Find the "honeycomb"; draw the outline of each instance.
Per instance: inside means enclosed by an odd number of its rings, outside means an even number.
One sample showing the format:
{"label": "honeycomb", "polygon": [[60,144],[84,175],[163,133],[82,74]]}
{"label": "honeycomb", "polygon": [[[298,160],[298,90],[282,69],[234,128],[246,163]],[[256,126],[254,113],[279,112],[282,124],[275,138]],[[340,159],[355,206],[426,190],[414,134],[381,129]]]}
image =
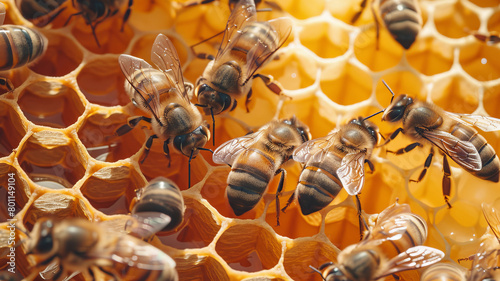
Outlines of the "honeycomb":
{"label": "honeycomb", "polygon": [[[280,217],[281,226],[276,226],[275,195],[278,178],[273,179],[262,201],[251,211],[238,218],[233,214],[225,197],[226,179],[230,169],[213,163],[210,152],[202,152],[192,161],[191,186],[188,190],[188,158],[171,150],[172,164],[169,168],[160,141],[155,142],[146,161],[140,163],[145,141],[152,132],[148,127],[139,127],[120,137],[113,134],[130,117],[141,113],[128,99],[124,85],[125,80],[118,64],[118,56],[124,52],[149,61],[152,43],[159,32],[167,35],[177,48],[187,81],[196,82],[208,61],[195,58],[189,47],[223,30],[229,14],[228,2],[224,0],[185,8],[177,1],[134,1],[131,15],[123,31],[119,32],[125,7],[96,27],[100,48],[82,17],[75,16],[65,25],[68,17],[76,12],[69,1],[64,2],[66,9],[47,26],[39,27],[22,16],[13,0],[1,0],[7,7],[5,24],[25,25],[41,32],[50,41],[45,55],[35,64],[0,73],[14,83],[15,91],[0,95],[0,271],[6,271],[9,234],[7,200],[9,182],[15,182],[15,219],[28,230],[42,216],[80,217],[117,227],[125,221],[136,191],[158,176],[168,177],[181,188],[186,207],[184,223],[175,232],[159,233],[150,242],[175,259],[181,280],[323,280],[308,267],[316,267],[328,261],[335,261],[339,251],[360,240],[355,203],[343,190],[328,208],[304,217],[295,202]],[[229,114],[215,117],[215,147],[209,142],[206,147],[212,150],[224,142],[258,128],[274,118],[294,115],[309,125],[313,138],[325,136],[331,130],[357,116],[367,116],[388,106],[391,96],[381,81],[386,81],[396,94],[405,93],[433,103],[451,112],[480,114],[500,118],[500,47],[475,40],[470,31],[500,32],[499,0],[447,0],[419,1],[425,23],[415,43],[407,52],[382,28],[377,49],[374,20],[368,7],[356,23],[351,25],[351,18],[359,9],[359,1],[323,0],[277,0],[271,3],[264,1],[258,7],[272,7],[272,11],[257,13],[260,20],[284,16],[292,17],[294,26],[291,36],[277,53],[277,58],[261,69],[260,73],[272,75],[285,88],[286,99],[270,93],[262,81],[255,80],[249,114],[242,105]],[[408,182],[418,177],[429,150],[427,146],[399,156],[385,152],[406,146],[411,140],[399,135],[387,148],[375,148],[371,159],[375,167],[374,173],[367,175],[360,198],[365,215],[379,213],[397,200],[409,204],[413,212],[425,218],[430,228],[426,244],[444,251],[448,262],[473,255],[487,226],[480,207],[483,201],[500,207],[498,184],[478,179],[452,162],[451,210],[446,207],[441,191],[442,157],[436,157],[422,183]],[[296,163],[289,163],[281,203],[282,207],[294,190],[302,168]],[[31,265],[22,246],[16,252],[17,280],[29,274]],[[195,47],[195,51],[215,54],[221,39],[217,37]],[[496,150],[500,151],[499,132],[481,133]],[[383,135],[388,136],[398,125],[382,123],[379,117],[373,117]],[[397,274],[404,280],[418,280],[421,272],[414,270]],[[471,263],[461,262],[460,266],[469,267]],[[73,280],[84,280],[79,274]],[[17,242],[24,236],[17,233]]]}

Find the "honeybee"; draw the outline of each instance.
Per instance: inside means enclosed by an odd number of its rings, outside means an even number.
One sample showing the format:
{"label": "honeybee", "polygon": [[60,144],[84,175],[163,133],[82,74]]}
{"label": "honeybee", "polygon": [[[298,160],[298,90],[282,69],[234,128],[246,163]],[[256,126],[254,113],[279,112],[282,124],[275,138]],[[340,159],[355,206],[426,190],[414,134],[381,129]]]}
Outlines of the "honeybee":
{"label": "honeybee", "polygon": [[410,181],[417,182],[422,180],[430,166],[434,153],[434,147],[439,148],[443,155],[443,193],[446,204],[451,208],[449,201],[451,189],[451,170],[446,156],[448,156],[464,169],[479,178],[494,182],[499,182],[500,162],[493,147],[487,143],[486,139],[479,134],[472,126],[479,128],[484,131],[491,131],[500,130],[500,120],[494,118],[477,115],[465,114],[458,114],[447,112],[435,105],[427,102],[416,100],[406,95],[400,95],[394,98],[394,92],[384,83],[392,95],[391,103],[385,110],[381,120],[391,122],[402,122],[402,127],[393,132],[382,146],[394,139],[400,132],[417,141],[397,151],[386,151],[398,155],[408,152],[421,145],[421,141],[427,142],[433,145],[418,179]]}
{"label": "honeybee", "polygon": [[422,275],[420,279],[422,281],[466,281],[466,274],[462,268],[456,264],[446,263],[438,263],[431,266],[427,269],[425,271]]}
{"label": "honeybee", "polygon": [[[6,13],[6,5],[0,2],[0,35],[0,53],[2,54],[0,57],[0,71],[14,69],[31,63],[41,57],[47,49],[48,41],[40,32],[30,28],[18,25],[2,25],[4,21]],[[0,76],[0,89],[5,89],[7,92],[11,91],[15,88],[9,79]]]}
{"label": "honeybee", "polygon": [[[122,6],[127,2],[127,8],[123,16],[121,31],[123,31],[125,24],[130,16],[133,0],[71,0],[74,7],[78,12],[70,16],[66,22],[66,24],[70,21],[73,16],[82,16],[86,23],[91,27],[92,33],[95,39],[97,46],[100,47],[100,44],[95,32],[96,26],[108,18],[117,14]],[[27,19],[31,21],[36,25],[40,27],[44,26],[52,22],[60,13],[67,8],[63,5],[69,0],[55,0],[51,1],[41,0],[16,0],[18,8],[23,16]]]}
{"label": "honeybee", "polygon": [[257,132],[225,142],[214,151],[213,158],[214,162],[220,164],[226,164],[231,167],[231,171],[228,175],[226,193],[231,207],[236,215],[239,216],[252,209],[259,202],[269,183],[273,176],[281,173],[281,177],[276,195],[277,217],[277,223],[279,226],[279,205],[278,196],[283,187],[286,172],[281,166],[292,157],[293,150],[311,137],[308,127],[294,116],[288,119],[274,120],[262,127]]}
{"label": "honeybee", "polygon": [[93,279],[96,273],[100,271],[115,280],[143,280],[159,281],[178,280],[178,276],[175,268],[176,264],[174,260],[162,251],[151,245],[139,239],[122,233],[109,231],[98,224],[83,219],[75,218],[60,220],[42,218],[36,222],[27,242],[27,255],[32,258],[35,263],[32,275],[42,272],[42,278],[58,281],[64,280],[70,274],[70,278],[80,273],[86,275],[89,280]]}
{"label": "honeybee", "polygon": [[[416,0],[373,0],[371,4],[371,9],[375,23],[376,28],[377,50],[380,31],[380,22],[383,22],[385,27],[396,41],[406,49],[409,49],[416,39],[422,27],[423,21],[419,5]],[[351,20],[352,23],[356,22],[360,16],[367,4],[368,0],[363,0],[360,5],[361,9],[358,13],[355,14]]]}
{"label": "honeybee", "polygon": [[[367,163],[373,172],[374,166],[369,160],[371,153],[378,140],[378,126],[367,120],[359,117],[343,125],[338,129],[331,131],[327,136],[309,141],[296,148],[293,154],[293,160],[304,164],[296,190],[282,211],[286,209],[296,196],[302,212],[302,214],[307,215],[320,210],[330,204],[344,186],[349,195],[358,196],[364,184],[364,164]],[[360,218],[360,228],[362,231],[361,218],[361,207],[357,198],[358,206],[358,214]]]}
{"label": "honeybee", "polygon": [[215,57],[205,54],[197,54],[199,58],[212,58],[202,75],[196,82],[195,94],[206,115],[217,115],[227,110],[231,111],[235,109],[238,99],[246,96],[246,103],[248,113],[248,106],[252,93],[252,80],[258,77],[262,79],[270,90],[279,95],[282,91],[281,87],[272,77],[261,74],[254,74],[257,70],[266,64],[274,53],[282,46],[291,33],[292,21],[288,18],[279,18],[268,21],[260,22],[256,21],[256,8],[253,0],[240,0],[235,5],[229,17],[220,47]]}
{"label": "honeybee", "polygon": [[379,213],[374,225],[365,239],[358,243],[349,246],[339,253],[336,264],[331,262],[322,265],[317,271],[323,270],[322,276],[325,281],[349,280],[364,281],[375,280],[398,272],[425,267],[440,261],[445,255],[442,251],[430,247],[422,246],[427,237],[427,226],[425,220],[416,214],[411,213],[409,205],[396,203]]}
{"label": "honeybee", "polygon": [[127,80],[135,91],[127,93],[134,105],[146,111],[151,117],[141,116],[132,117],[126,124],[117,129],[116,134],[120,136],[130,131],[142,120],[151,123],[154,134],[150,136],[146,142],[144,156],[141,163],[145,160],[155,138],[160,138],[164,141],[163,150],[170,164],[170,155],[168,144],[172,141],[175,149],[189,158],[189,187],[190,185],[190,161],[197,156],[200,150],[209,150],[203,148],[211,136],[207,125],[198,109],[190,101],[187,88],[192,89],[191,84],[184,82],[178,55],[172,42],[164,34],[159,34],[154,42],[151,53],[151,59],[162,73],[161,75],[144,60],[128,55],[120,55],[119,64]]}
{"label": "honeybee", "polygon": [[[155,220],[162,217],[158,214],[163,214],[168,216],[168,224],[160,231],[170,231],[175,229],[182,223],[185,209],[183,197],[181,192],[177,185],[172,181],[163,177],[157,177],[146,186],[138,190],[136,196],[131,203],[132,209],[131,213],[135,220],[131,220],[131,222],[138,220],[141,222],[152,219]],[[129,226],[136,229],[138,227]],[[139,237],[143,239],[147,237]]]}

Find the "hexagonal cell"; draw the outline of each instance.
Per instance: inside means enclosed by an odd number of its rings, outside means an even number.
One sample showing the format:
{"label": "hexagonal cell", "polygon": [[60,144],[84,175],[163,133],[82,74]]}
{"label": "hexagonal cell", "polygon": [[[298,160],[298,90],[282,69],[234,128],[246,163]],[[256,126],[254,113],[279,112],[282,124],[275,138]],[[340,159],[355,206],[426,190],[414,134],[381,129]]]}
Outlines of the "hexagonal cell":
{"label": "hexagonal cell", "polygon": [[460,48],[459,62],[463,69],[476,80],[485,81],[494,80],[500,78],[500,58],[498,55],[498,47],[489,45],[475,41]]}
{"label": "hexagonal cell", "polygon": [[[3,198],[4,202],[0,206],[0,222],[5,222],[9,219],[12,219],[14,215],[18,214],[21,210],[27,203],[31,194],[29,187],[25,180],[21,178],[17,169],[7,163],[0,163],[0,198]],[[11,209],[14,208],[14,211]]]}
{"label": "hexagonal cell", "polygon": [[113,166],[109,167],[104,167],[98,170],[84,182],[80,189],[84,197],[88,199],[91,205],[96,209],[108,215],[119,214],[128,214],[130,203],[136,195],[135,190],[145,186],[145,184],[139,174],[134,170],[127,166]]}
{"label": "hexagonal cell", "polygon": [[373,25],[373,27],[362,29],[360,33],[356,37],[354,43],[354,53],[356,57],[360,62],[368,67],[375,72],[384,70],[396,66],[401,60],[404,48],[396,41],[393,38],[385,28],[380,28],[380,36],[377,43],[375,28]]}
{"label": "hexagonal cell", "polygon": [[334,245],[340,249],[343,249],[348,246],[355,243],[359,242],[360,235],[359,226],[359,222],[357,214],[357,211],[352,204],[352,207],[339,207],[329,211],[325,219],[325,228],[324,232],[333,245]]}
{"label": "hexagonal cell", "polygon": [[479,224],[479,220],[482,216],[482,212],[478,206],[474,206],[462,200],[453,204],[453,208],[450,209],[446,208],[437,211],[435,221],[436,228],[443,234],[446,239],[458,242],[463,242],[472,241],[480,237],[485,232],[485,228]]}
{"label": "hexagonal cell", "polygon": [[80,89],[89,102],[100,105],[107,106],[125,105],[129,103],[130,99],[124,87],[125,77],[121,70],[116,57],[107,57],[92,61],[86,64],[77,76],[77,82]]}
{"label": "hexagonal cell", "polygon": [[328,64],[323,70],[321,74],[320,86],[323,93],[324,93],[334,102],[341,105],[350,105],[358,103],[367,99],[371,96],[372,90],[372,77],[356,66],[345,61],[334,64]]}
{"label": "hexagonal cell", "polygon": [[[497,10],[497,11],[492,14],[488,20],[488,22],[487,27],[489,32],[493,32],[499,33],[500,31],[500,11]],[[497,6],[500,5],[500,3],[497,2],[499,1],[495,1]]]}
{"label": "hexagonal cell", "polygon": [[219,281],[229,281],[230,279],[226,272],[225,268],[221,264],[219,261],[211,256],[204,255],[188,254],[187,253],[182,256],[175,258],[174,259],[177,265],[176,269],[178,273],[183,279],[188,280],[196,280]]}
{"label": "hexagonal cell", "polygon": [[476,30],[480,27],[480,21],[478,15],[472,10],[464,4],[464,1],[454,1],[452,2],[446,2],[436,5],[435,10],[440,12],[434,12],[434,23],[438,32],[445,36],[452,38],[458,38],[470,35],[467,31]]}
{"label": "hexagonal cell", "polygon": [[43,34],[47,37],[49,44],[45,53],[38,61],[29,66],[30,69],[39,74],[47,76],[63,76],[68,74],[77,68],[83,60],[83,51],[74,43],[72,38],[68,37],[63,33],[57,32],[47,32]]}
{"label": "hexagonal cell", "polygon": [[26,173],[31,180],[39,185],[54,189],[72,188],[74,184],[84,176],[87,165],[85,158],[79,152],[80,147],[77,146],[76,142],[60,132],[40,128],[40,130],[34,129],[32,134],[22,145],[19,150],[18,159],[21,167]]}
{"label": "hexagonal cell", "polygon": [[19,97],[18,103],[26,118],[37,125],[46,126],[56,128],[65,128],[75,123],[85,110],[85,106],[80,99],[80,97],[73,88],[57,81],[39,81],[31,84],[24,88]]}
{"label": "hexagonal cell", "polygon": [[115,134],[116,130],[127,122],[127,116],[119,113],[115,113],[104,110],[97,110],[85,118],[85,120],[78,130],[78,137],[86,148],[90,156],[97,160],[107,162],[113,162],[131,157],[140,150],[144,142],[144,138],[138,139],[136,137],[133,133],[129,133],[122,136],[116,137]]}
{"label": "hexagonal cell", "polygon": [[426,37],[416,41],[406,54],[409,64],[419,72],[425,75],[429,76],[441,73],[450,70],[453,64],[454,56],[453,46],[452,46],[434,37]]}
{"label": "hexagonal cell", "polygon": [[312,22],[303,26],[299,34],[299,39],[302,45],[313,52],[321,58],[334,58],[342,55],[349,49],[349,37],[350,31],[345,28],[345,27],[333,24],[329,22],[321,22]]}
{"label": "hexagonal cell", "polygon": [[[231,226],[227,228],[217,241],[215,248],[217,252],[228,264],[232,269],[250,272],[256,272],[262,270],[273,268],[278,262],[281,255],[281,244],[276,239],[274,234],[267,229],[257,225],[248,223],[250,224],[240,224]],[[247,237],[244,239],[240,238]]]}
{"label": "hexagonal cell", "polygon": [[26,126],[23,121],[19,115],[11,105],[3,101],[0,101],[0,158],[11,154],[13,150],[18,147],[20,142],[26,133]]}
{"label": "hexagonal cell", "polygon": [[489,115],[496,118],[500,118],[500,103],[498,103],[498,100],[500,100],[500,85],[492,85],[490,86],[485,86],[484,88],[484,92],[483,101],[482,103],[484,108]]}
{"label": "hexagonal cell", "polygon": [[208,246],[214,239],[220,228],[209,209],[199,202],[191,198],[185,197],[184,201],[186,208],[184,215],[184,220],[181,226],[177,228],[175,232],[156,233],[158,237],[163,244],[179,249],[183,249],[202,248]]}
{"label": "hexagonal cell", "polygon": [[68,192],[53,192],[49,191],[42,194],[37,198],[33,202],[28,208],[22,222],[30,232],[38,219],[49,216],[60,220],[61,219],[73,217],[86,218],[91,218],[91,214],[84,204],[79,198],[72,195]]}
{"label": "hexagonal cell", "polygon": [[279,1],[280,6],[286,11],[291,14],[294,18],[299,19],[305,19],[313,17],[318,16],[322,13],[325,8],[325,1],[315,0],[309,2],[293,0],[287,0],[285,1]]}
{"label": "hexagonal cell", "polygon": [[[479,100],[480,90],[478,84],[473,84],[467,79],[460,75],[452,75],[436,81],[430,94],[433,103],[441,107],[446,111],[458,113],[471,113],[475,111],[479,104]],[[451,99],[454,102],[450,102]]]}
{"label": "hexagonal cell", "polygon": [[88,50],[97,54],[103,54],[110,53],[119,54],[124,52],[134,35],[133,29],[126,23],[122,32],[121,28],[123,21],[123,13],[119,12],[113,16],[108,17],[101,21],[99,23],[95,29],[95,38],[93,34],[91,27],[87,24],[82,16],[77,16],[73,17],[72,22],[71,32],[80,44]]}
{"label": "hexagonal cell", "polygon": [[288,243],[284,258],[283,264],[288,275],[294,280],[306,280],[313,281],[311,280],[319,281],[323,280],[320,275],[312,271],[309,267],[310,266],[317,268],[323,264],[329,262],[336,262],[337,253],[338,249],[336,249],[329,244],[315,240],[309,239],[305,239],[300,241],[296,241]]}
{"label": "hexagonal cell", "polygon": [[134,1],[128,24],[143,31],[160,30],[165,30],[171,28],[174,23],[176,9],[178,2],[169,2],[171,1],[163,2]]}

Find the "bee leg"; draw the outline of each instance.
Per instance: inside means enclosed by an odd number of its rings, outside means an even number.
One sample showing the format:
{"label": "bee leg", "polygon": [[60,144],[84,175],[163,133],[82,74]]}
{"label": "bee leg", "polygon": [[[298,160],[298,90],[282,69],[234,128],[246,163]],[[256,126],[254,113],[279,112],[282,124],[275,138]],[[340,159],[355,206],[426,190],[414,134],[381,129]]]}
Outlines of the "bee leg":
{"label": "bee leg", "polygon": [[398,151],[393,151],[387,150],[387,152],[392,153],[396,155],[400,155],[409,152],[415,148],[419,146],[421,146],[421,144],[417,142],[415,142],[403,148],[396,150]]}
{"label": "bee leg", "polygon": [[432,147],[430,153],[426,159],[425,164],[424,162],[424,167],[420,174],[418,178],[418,180],[413,180],[411,179],[408,181],[413,182],[417,182],[417,183],[421,181],[424,177],[426,173],[428,168],[429,168],[432,161],[432,159],[434,154],[434,150]]}
{"label": "bee leg", "polygon": [[141,120],[151,123],[151,118],[146,117],[142,116],[138,116],[136,117],[132,117],[128,119],[127,124],[124,125],[119,128],[115,131],[115,135],[120,136],[121,136],[127,133],[133,129]]}
{"label": "bee leg", "polygon": [[375,5],[375,1],[372,1],[371,8],[372,13],[374,21],[375,21],[376,35],[376,50],[379,50],[379,46],[380,28],[380,23],[378,20],[374,6]]}
{"label": "bee leg", "polygon": [[188,162],[188,190],[191,186],[191,161],[193,157],[192,158],[194,151],[194,149],[192,149],[191,152]]}
{"label": "bee leg", "polygon": [[370,160],[366,159],[365,158],[365,163],[367,163],[369,168],[370,168],[370,173],[373,173],[375,169],[374,165],[373,164]]}
{"label": "bee leg", "polygon": [[168,166],[170,169],[171,163],[171,159],[169,151],[169,149],[168,145],[170,141],[170,139],[168,139],[164,142],[163,149],[165,157],[168,159]]}
{"label": "bee leg", "polygon": [[274,79],[271,75],[255,74],[253,77],[253,79],[258,78],[262,79],[263,81],[270,90],[277,95],[282,95],[283,89],[283,88],[279,82],[278,81],[274,81]]}
{"label": "bee leg", "polygon": [[281,209],[282,212],[285,213],[285,211],[293,201],[295,197],[295,192],[292,193],[292,194],[287,201],[287,202],[284,208]]}
{"label": "bee leg", "polygon": [[88,273],[91,277],[92,279],[90,280],[95,281],[95,275],[92,269],[92,268],[89,267],[88,269]]}
{"label": "bee leg", "polygon": [[0,77],[0,90],[5,90],[5,93],[8,93],[13,91],[14,90],[14,86],[11,81],[7,78],[3,77]]}
{"label": "bee leg", "polygon": [[129,0],[128,3],[127,9],[123,17],[121,29],[121,32],[123,32],[125,23],[127,22],[131,12],[131,7],[133,4],[133,0]]}
{"label": "bee leg", "polygon": [[403,132],[404,135],[404,130],[403,128],[399,128],[391,134],[384,142],[384,143],[376,147],[381,147],[386,145],[387,144],[392,140],[396,138],[397,135],[401,132]]}
{"label": "bee leg", "polygon": [[283,169],[283,168],[279,168],[275,174],[276,175],[279,173],[281,173],[281,175],[277,190],[276,195],[276,199],[275,197],[276,203],[276,212],[277,226],[281,225],[280,224],[279,221],[280,207],[279,196],[280,196],[284,185],[284,181],[286,174],[286,170]]}
{"label": "bee leg", "polygon": [[151,135],[147,140],[145,146],[144,154],[142,160],[141,158],[140,162],[142,165],[146,159],[148,155],[154,139],[159,137],[156,135]]}
{"label": "bee leg", "polygon": [[76,16],[84,14],[82,13],[84,12],[79,12],[77,13],[71,14],[66,21],[64,25],[65,26],[69,23],[73,16]]}
{"label": "bee leg", "polygon": [[391,274],[393,278],[397,281],[401,279],[400,278],[399,276],[395,274]]}
{"label": "bee leg", "polygon": [[99,266],[98,269],[109,276],[111,276],[113,279],[115,281],[122,280],[118,278],[119,277],[114,274],[114,273],[104,269],[103,267]]}
{"label": "bee leg", "polygon": [[451,193],[451,180],[450,175],[451,177],[451,171],[447,158],[447,157],[444,153],[443,158],[443,171],[444,173],[442,183],[442,190],[444,197],[444,199],[449,209],[450,208],[452,207],[450,203],[449,202],[449,197]]}
{"label": "bee leg", "polygon": [[365,8],[368,1],[367,0],[363,0],[360,4],[360,10],[352,17],[350,22],[352,23],[350,24],[354,24],[359,18],[363,12]]}
{"label": "bee leg", "polygon": [[248,106],[250,102],[252,94],[252,89],[250,89],[246,97],[245,105],[247,113],[249,113],[250,112]]}
{"label": "bee leg", "polygon": [[359,222],[360,234],[360,241],[364,239],[363,238],[364,229],[368,229],[368,227],[367,223],[364,218],[362,214],[362,210],[360,201],[359,196],[360,195],[355,195],[357,207],[357,213]]}

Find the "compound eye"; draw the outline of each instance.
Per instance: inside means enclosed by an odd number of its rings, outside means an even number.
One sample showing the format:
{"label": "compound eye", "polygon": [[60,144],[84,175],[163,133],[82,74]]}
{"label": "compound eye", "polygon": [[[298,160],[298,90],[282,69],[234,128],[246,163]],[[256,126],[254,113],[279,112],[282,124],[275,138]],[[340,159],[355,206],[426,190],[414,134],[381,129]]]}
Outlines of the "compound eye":
{"label": "compound eye", "polygon": [[393,108],[390,112],[389,111],[385,119],[386,120],[390,122],[397,121],[401,119],[403,115],[404,111],[404,107],[395,107],[397,108]]}

